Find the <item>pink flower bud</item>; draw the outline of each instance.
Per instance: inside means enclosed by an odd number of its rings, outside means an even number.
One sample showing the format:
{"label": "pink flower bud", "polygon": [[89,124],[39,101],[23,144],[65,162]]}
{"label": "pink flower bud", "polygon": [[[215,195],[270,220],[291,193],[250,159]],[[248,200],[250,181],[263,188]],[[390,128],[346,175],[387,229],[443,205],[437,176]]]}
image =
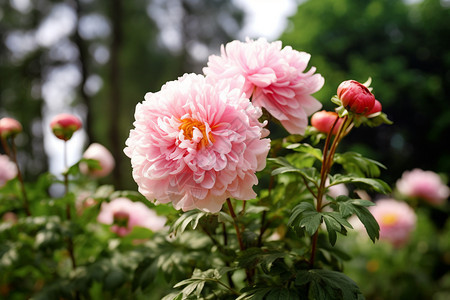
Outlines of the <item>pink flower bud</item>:
{"label": "pink flower bud", "polygon": [[337,90],[337,94],[343,105],[346,109],[354,113],[359,114],[364,114],[367,112],[371,111],[375,103],[375,96],[371,93],[367,87],[360,83],[354,80],[347,80],[340,84]]}
{"label": "pink flower bud", "polygon": [[381,103],[377,100],[375,100],[373,108],[364,115],[369,117],[370,117],[370,116],[380,112],[382,111],[382,107]]}
{"label": "pink flower bud", "polygon": [[98,178],[107,176],[113,170],[115,166],[115,162],[114,158],[107,148],[102,145],[97,143],[92,143],[86,150],[83,155],[83,158],[89,159],[93,159],[98,161],[101,169],[90,169],[86,163],[80,163],[80,170],[83,174]]}
{"label": "pink flower bud", "polygon": [[336,120],[336,118],[339,118],[333,130],[332,135],[336,135],[343,121],[343,119],[339,117],[337,113],[329,111],[322,110],[312,115],[311,120],[311,125],[321,132],[325,133],[329,133],[331,129],[331,128]]}
{"label": "pink flower bud", "polygon": [[82,127],[82,123],[81,123],[80,119],[75,116],[70,114],[63,113],[55,116],[51,121],[50,126],[53,132],[56,137],[65,141],[69,140],[72,136],[74,132],[75,132]]}
{"label": "pink flower bud", "polygon": [[2,138],[6,138],[11,136],[13,137],[17,135],[18,133],[22,132],[22,127],[20,123],[16,120],[12,118],[6,117],[1,119],[0,120],[0,135]]}

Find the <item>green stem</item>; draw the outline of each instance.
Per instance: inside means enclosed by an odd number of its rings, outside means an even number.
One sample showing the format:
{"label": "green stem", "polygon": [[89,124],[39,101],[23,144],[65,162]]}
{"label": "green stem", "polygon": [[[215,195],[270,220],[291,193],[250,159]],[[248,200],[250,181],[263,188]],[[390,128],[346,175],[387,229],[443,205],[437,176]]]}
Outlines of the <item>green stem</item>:
{"label": "green stem", "polygon": [[[64,163],[64,172],[63,177],[64,175],[65,196],[67,196],[69,192],[68,168],[67,157],[67,141],[64,141],[63,159]],[[67,239],[67,249],[72,263],[72,267],[74,271],[77,267],[76,259],[74,253],[74,245],[73,240],[71,236],[70,235]],[[71,204],[68,202],[66,205],[66,217],[70,224],[71,218]]]}
{"label": "green stem", "polygon": [[31,216],[31,212],[30,212],[28,199],[26,191],[24,182],[17,159],[15,141],[14,143],[14,138],[11,138],[11,144],[12,148],[11,155],[12,159],[16,166],[17,170],[17,177],[20,183],[20,186],[23,199],[24,203],[24,208],[27,215],[27,216]]}
{"label": "green stem", "polygon": [[[330,146],[331,139],[332,133],[339,119],[339,116],[337,116],[327,136],[324,147],[323,154],[320,177],[320,182],[316,198],[317,202],[316,208],[317,212],[322,212],[322,199],[324,195],[326,190],[325,183],[330,170],[333,163],[334,155],[337,147],[340,141],[348,132],[345,132],[345,129],[347,129],[351,123],[351,118],[349,123],[348,115],[347,115],[340,126],[338,132],[334,138]],[[315,256],[316,252],[319,230],[318,228],[312,237],[311,246],[311,253],[309,262],[311,270],[314,266]]]}
{"label": "green stem", "polygon": [[[233,224],[235,229],[239,245],[241,251],[245,251],[245,247],[243,243],[242,238],[239,227],[237,223],[237,218],[232,205],[231,201],[228,197],[227,199],[227,203],[230,213],[231,216],[233,220]],[[253,276],[255,272],[254,268],[253,270],[246,269],[247,280],[250,285],[254,284],[253,283]]]}
{"label": "green stem", "polygon": [[235,213],[230,199],[228,198],[226,199],[230,214],[233,220],[233,224],[235,228],[236,233],[239,245],[241,251],[245,250],[245,248],[242,239],[239,227],[237,223],[237,218]]}

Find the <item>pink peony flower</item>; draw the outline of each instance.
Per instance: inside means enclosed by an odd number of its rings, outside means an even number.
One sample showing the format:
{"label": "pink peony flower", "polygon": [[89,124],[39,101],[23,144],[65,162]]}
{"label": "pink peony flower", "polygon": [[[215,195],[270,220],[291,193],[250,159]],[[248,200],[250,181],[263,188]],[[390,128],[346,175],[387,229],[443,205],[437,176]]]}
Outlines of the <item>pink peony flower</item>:
{"label": "pink peony flower", "polygon": [[22,125],[16,120],[12,118],[6,117],[1,119],[0,120],[0,137],[5,138],[11,136],[13,137],[19,133],[22,132]]}
{"label": "pink peony flower", "polygon": [[[337,95],[341,101],[343,106],[348,110],[357,114],[365,114],[371,111],[375,104],[375,97],[366,86],[354,80],[347,80],[340,84],[337,90]],[[380,107],[381,110],[381,104]]]}
{"label": "pink peony flower", "polygon": [[17,173],[17,168],[15,164],[11,161],[7,155],[1,155],[0,153],[0,188],[4,186],[6,182],[16,177],[18,172]]}
{"label": "pink peony flower", "polygon": [[104,224],[111,225],[111,230],[120,236],[124,236],[130,233],[136,225],[137,226],[147,228],[153,231],[157,231],[161,230],[165,227],[166,217],[158,216],[155,211],[149,208],[144,204],[140,202],[134,202],[127,198],[117,198],[108,203],[103,202],[101,206],[101,210],[97,218],[97,221]]}
{"label": "pink peony flower", "polygon": [[97,143],[92,143],[85,151],[83,154],[83,158],[89,159],[93,159],[98,161],[101,169],[89,169],[89,166],[85,163],[80,163],[80,171],[84,174],[89,175],[96,178],[108,176],[115,167],[115,162],[114,158],[108,149],[102,145]]}
{"label": "pink peony flower", "polygon": [[376,202],[376,205],[368,208],[380,226],[380,240],[385,240],[397,247],[404,245],[408,241],[410,234],[415,228],[417,217],[413,209],[404,202],[399,201],[392,199],[383,199]]}
{"label": "pink peony flower", "polygon": [[59,139],[66,141],[72,137],[73,133],[80,129],[82,126],[80,119],[72,114],[63,113],[55,116],[51,121],[50,126],[55,136]]}
{"label": "pink peony flower", "polygon": [[255,41],[248,39],[245,43],[238,41],[231,42],[221,48],[221,56],[209,56],[208,66],[203,69],[207,77],[216,81],[225,78],[232,78],[240,75],[245,77],[244,91],[248,97],[252,97],[252,102],[255,106],[263,107],[273,116],[292,134],[304,134],[308,121],[307,117],[322,107],[322,104],[310,95],[320,90],[324,83],[324,78],[319,74],[314,74],[315,70],[314,66],[308,71],[304,73],[310,58],[310,54],[294,50],[289,46],[282,48],[281,40],[270,43],[262,38]]}
{"label": "pink peony flower", "polygon": [[254,199],[256,195],[252,188],[258,182],[255,172],[265,168],[265,160],[270,147],[270,139],[262,139],[263,125],[257,120],[262,114],[260,109],[253,106],[242,91],[243,78],[236,80],[226,80],[212,84],[201,75],[187,74],[175,81],[166,83],[158,93],[146,93],[145,101],[136,106],[134,128],[130,133],[124,151],[131,159],[134,179],[138,185],[139,190],[147,199],[162,203],[171,202],[176,209],[191,210],[196,208],[209,212],[218,212],[228,197],[244,200]]}
{"label": "pink peony flower", "polygon": [[[313,114],[311,118],[311,125],[317,129],[319,131],[327,134],[330,132],[331,128],[338,117],[339,117],[337,113],[329,111],[322,110]],[[344,119],[340,118],[339,118],[332,132],[333,135],[336,135]]]}
{"label": "pink peony flower", "polygon": [[425,171],[417,168],[410,171],[405,171],[400,179],[396,182],[396,188],[402,195],[413,198],[419,198],[425,200],[431,204],[438,205],[444,204],[450,194],[450,190],[448,186],[444,184],[438,174],[431,171]]}

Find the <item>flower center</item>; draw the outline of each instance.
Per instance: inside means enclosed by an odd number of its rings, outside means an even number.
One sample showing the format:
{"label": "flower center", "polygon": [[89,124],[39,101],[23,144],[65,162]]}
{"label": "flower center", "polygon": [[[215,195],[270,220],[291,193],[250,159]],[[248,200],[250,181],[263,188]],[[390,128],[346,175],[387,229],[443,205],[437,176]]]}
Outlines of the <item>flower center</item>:
{"label": "flower center", "polygon": [[398,219],[398,216],[395,214],[390,213],[392,214],[387,214],[382,216],[381,221],[384,225],[388,225],[386,226],[392,225],[396,223]]}
{"label": "flower center", "polygon": [[188,118],[186,118],[181,120],[180,119],[181,123],[178,129],[183,130],[184,136],[187,139],[192,140],[194,131],[195,127],[196,128],[200,131],[203,137],[202,138],[198,143],[197,146],[199,148],[203,148],[207,146],[210,142],[213,143],[214,141],[214,137],[213,137],[211,132],[210,131],[207,135],[206,131],[206,127],[205,124],[197,120],[195,120]]}
{"label": "flower center", "polygon": [[129,215],[128,213],[120,211],[116,211],[118,212],[114,212],[113,217],[113,224],[117,225],[119,227],[128,227]]}

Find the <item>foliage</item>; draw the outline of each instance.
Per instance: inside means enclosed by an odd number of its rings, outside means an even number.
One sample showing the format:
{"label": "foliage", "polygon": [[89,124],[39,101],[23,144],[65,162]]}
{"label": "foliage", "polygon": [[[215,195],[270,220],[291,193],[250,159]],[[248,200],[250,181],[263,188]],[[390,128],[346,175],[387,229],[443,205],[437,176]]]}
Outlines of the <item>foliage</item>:
{"label": "foliage", "polygon": [[[441,138],[448,133],[450,128],[449,117],[450,111],[446,101],[450,96],[448,70],[450,66],[448,56],[450,47],[449,40],[440,37],[450,35],[450,23],[445,21],[450,18],[450,9],[445,1],[433,0],[416,1],[386,0],[359,1],[355,0],[326,0],[324,1],[304,1],[298,6],[297,13],[290,18],[290,25],[281,37],[282,42],[315,55],[310,59],[327,80],[325,87],[317,94],[319,98],[327,97],[333,93],[333,88],[343,81],[349,79],[364,81],[369,73],[374,79],[373,85],[376,97],[383,100],[383,109],[395,123],[395,127],[380,129],[372,135],[371,129],[363,128],[348,138],[344,147],[349,150],[359,152],[387,164],[390,171],[383,174],[382,178],[389,182],[399,177],[402,171],[415,167],[434,170],[448,174],[450,170],[450,163],[441,143]],[[330,103],[323,103],[326,108],[330,108]]]}

